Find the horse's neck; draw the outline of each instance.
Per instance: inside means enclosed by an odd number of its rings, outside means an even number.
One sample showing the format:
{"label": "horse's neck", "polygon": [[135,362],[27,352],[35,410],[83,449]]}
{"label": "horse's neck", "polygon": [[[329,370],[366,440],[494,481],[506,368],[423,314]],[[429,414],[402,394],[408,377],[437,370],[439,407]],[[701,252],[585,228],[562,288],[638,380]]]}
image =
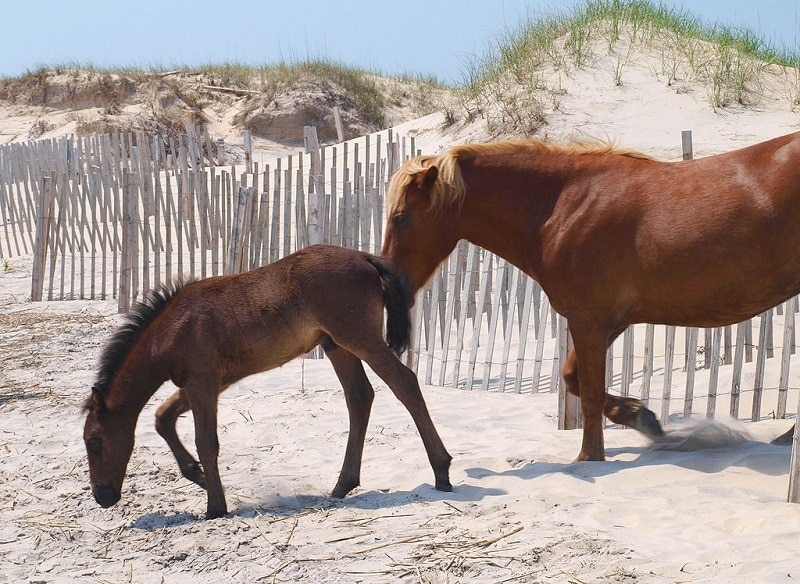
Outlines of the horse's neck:
{"label": "horse's neck", "polygon": [[130,355],[116,375],[107,398],[110,407],[138,414],[153,395],[168,378],[164,371],[157,367],[146,351],[140,351]]}
{"label": "horse's neck", "polygon": [[476,189],[468,190],[463,204],[459,236],[502,257],[536,279],[539,266],[534,262],[540,255],[538,249],[541,245],[539,233],[551,210],[555,194],[545,193],[541,195],[531,188],[506,186],[502,188],[494,188],[490,185],[482,184]]}

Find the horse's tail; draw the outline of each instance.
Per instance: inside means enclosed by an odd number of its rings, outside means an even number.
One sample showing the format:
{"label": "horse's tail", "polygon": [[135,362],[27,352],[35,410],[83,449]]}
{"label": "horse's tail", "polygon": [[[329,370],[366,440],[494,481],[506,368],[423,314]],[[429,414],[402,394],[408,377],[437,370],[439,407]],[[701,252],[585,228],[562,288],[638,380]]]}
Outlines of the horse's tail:
{"label": "horse's tail", "polygon": [[399,354],[406,350],[409,344],[411,332],[411,325],[410,310],[414,303],[414,296],[407,280],[394,266],[388,259],[366,254],[366,258],[376,269],[382,281],[383,298],[385,307],[387,311],[387,329],[386,340],[391,349]]}

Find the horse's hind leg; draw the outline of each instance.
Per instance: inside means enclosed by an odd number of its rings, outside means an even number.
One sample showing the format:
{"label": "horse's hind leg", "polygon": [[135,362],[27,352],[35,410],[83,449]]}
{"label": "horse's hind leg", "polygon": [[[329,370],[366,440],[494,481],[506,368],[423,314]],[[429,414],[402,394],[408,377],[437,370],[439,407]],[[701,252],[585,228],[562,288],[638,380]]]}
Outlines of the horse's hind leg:
{"label": "horse's hind leg", "polygon": [[186,449],[178,437],[176,427],[178,417],[191,409],[186,398],[183,389],[179,389],[157,409],[155,425],[157,431],[167,443],[176,458],[182,475],[186,478],[206,489],[205,475],[200,465]]}
{"label": "horse's hind leg", "polygon": [[[615,423],[631,427],[639,431],[652,439],[657,439],[665,434],[654,412],[646,408],[639,399],[606,394],[604,414]],[[571,350],[568,355],[562,371],[567,390],[574,395],[580,397],[578,363],[575,351]]]}
{"label": "horse's hind leg", "polygon": [[334,498],[344,498],[349,492],[360,484],[360,474],[364,444],[368,422],[374,397],[374,391],[366,375],[361,361],[356,357],[342,348],[334,346],[330,348],[326,347],[326,352],[343,387],[349,416],[349,431],[347,445],[343,464],[336,484],[331,494]]}
{"label": "horse's hind leg", "polygon": [[375,373],[380,376],[410,413],[420,434],[435,476],[435,489],[449,492],[453,489],[449,479],[449,469],[452,458],[445,448],[435,428],[422,395],[416,375],[402,363],[382,340],[366,344],[369,348],[355,353],[365,360]]}

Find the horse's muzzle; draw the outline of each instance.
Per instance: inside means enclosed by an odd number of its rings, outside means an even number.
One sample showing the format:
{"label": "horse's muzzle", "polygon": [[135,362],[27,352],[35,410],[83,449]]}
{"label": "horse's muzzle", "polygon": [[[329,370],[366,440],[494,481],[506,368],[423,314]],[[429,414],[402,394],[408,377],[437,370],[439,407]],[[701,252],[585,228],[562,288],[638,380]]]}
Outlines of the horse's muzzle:
{"label": "horse's muzzle", "polygon": [[92,485],[92,492],[96,502],[104,508],[110,507],[117,503],[121,497],[121,493],[110,484],[104,485]]}

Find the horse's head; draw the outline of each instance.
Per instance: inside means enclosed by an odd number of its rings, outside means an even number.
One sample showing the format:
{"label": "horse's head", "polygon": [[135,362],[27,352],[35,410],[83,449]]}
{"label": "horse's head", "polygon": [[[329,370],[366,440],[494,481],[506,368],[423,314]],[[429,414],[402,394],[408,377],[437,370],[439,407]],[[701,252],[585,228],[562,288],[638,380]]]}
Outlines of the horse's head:
{"label": "horse's head", "polygon": [[88,455],[90,482],[94,499],[103,507],[110,507],[119,501],[126,468],[134,446],[134,427],[127,421],[109,410],[100,390],[94,387],[85,407],[87,414],[84,430],[84,440]]}
{"label": "horse's head", "polygon": [[414,292],[425,284],[437,267],[452,251],[459,238],[456,232],[456,222],[463,193],[463,183],[456,158],[443,155],[439,157],[417,157],[406,162],[393,176],[388,190],[388,218],[382,252],[388,258],[407,276]]}

